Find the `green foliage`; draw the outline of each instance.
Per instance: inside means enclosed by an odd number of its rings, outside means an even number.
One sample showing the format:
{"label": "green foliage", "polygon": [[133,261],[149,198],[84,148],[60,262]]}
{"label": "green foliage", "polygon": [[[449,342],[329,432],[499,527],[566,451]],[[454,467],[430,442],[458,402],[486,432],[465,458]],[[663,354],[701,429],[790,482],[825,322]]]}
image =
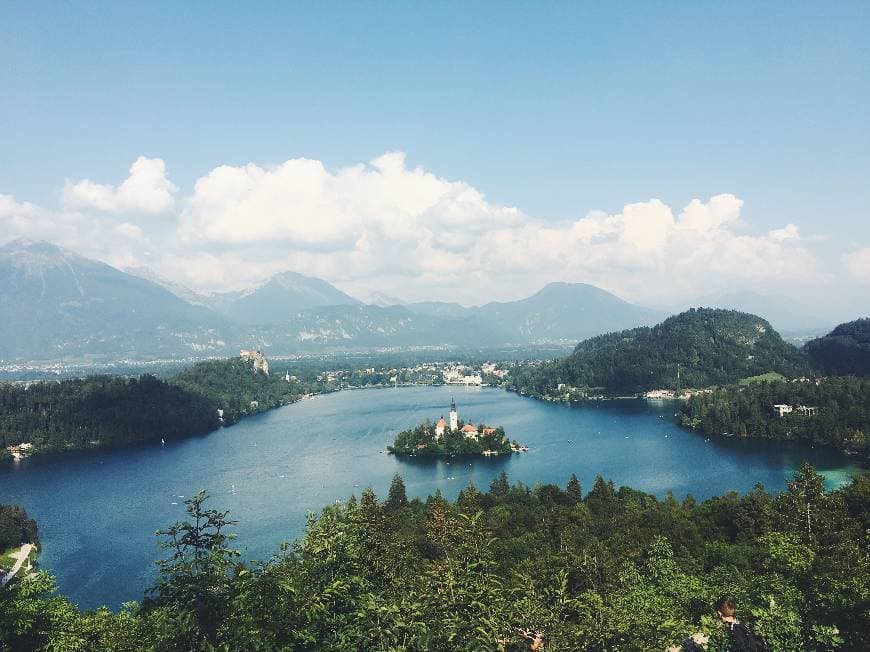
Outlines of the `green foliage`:
{"label": "green foliage", "polygon": [[42,382],[29,385],[0,385],[0,443],[3,447],[26,442],[33,443],[34,451],[61,450],[99,446],[120,446],[144,441],[175,438],[208,431],[218,426],[216,407],[208,398],[148,375],[135,378],[99,376],[56,382]]}
{"label": "green foliage", "polygon": [[271,376],[255,369],[253,361],[241,358],[231,358],[224,360],[212,360],[198,363],[176,375],[170,381],[173,385],[206,398],[223,411],[224,423],[231,424],[236,422],[243,416],[271,409],[297,400],[309,390],[308,386],[298,381],[286,382],[278,373]]}
{"label": "green foliage", "polygon": [[814,364],[826,373],[834,375],[845,375],[870,376],[870,319],[866,318],[839,325],[830,334],[810,341],[805,345],[804,349]]}
{"label": "green foliage", "polygon": [[491,434],[484,434],[484,424],[477,425],[476,439],[467,437],[460,431],[465,424],[461,420],[455,433],[447,427],[440,438],[436,436],[435,426],[429,421],[412,429],[400,432],[396,437],[393,445],[388,447],[389,452],[400,455],[437,456],[466,455],[481,455],[487,450],[494,451],[501,455],[509,455],[513,452],[510,441],[501,427],[495,428]]}
{"label": "green foliage", "polygon": [[740,379],[737,384],[743,386],[750,385],[754,383],[765,382],[787,381],[787,378],[781,374],[774,372],[768,372],[766,373]]}
{"label": "green foliage", "polygon": [[[870,451],[870,380],[847,378],[825,378],[819,382],[763,382],[741,387],[730,387],[694,395],[680,407],[680,424],[708,435],[731,435],[772,439],[801,440],[823,445],[828,445],[866,457]],[[795,411],[779,418],[773,410],[775,404],[802,405],[818,408],[815,416],[804,416]]]}
{"label": "green foliage", "polygon": [[772,370],[790,377],[808,372],[809,365],[800,351],[782,340],[768,322],[756,316],[729,310],[699,308],[676,315],[653,327],[642,327],[592,338],[579,343],[570,356],[545,365],[526,367],[511,376],[511,387],[533,395],[556,396],[558,385],[603,390],[608,393],[635,393],[657,388],[698,387],[727,384]]}
{"label": "green foliage", "polygon": [[161,576],[141,608],[151,624],[160,630],[160,638],[174,649],[206,649],[217,642],[219,630],[225,621],[234,598],[243,586],[248,572],[243,565],[236,562],[239,552],[227,546],[236,535],[225,533],[224,528],[237,523],[227,519],[228,512],[205,508],[204,504],[208,497],[206,491],[200,491],[184,503],[190,520],[180,521],[156,534],[165,538],[160,543],[161,548],[171,553],[170,557],[157,561]]}
{"label": "green foliage", "polygon": [[394,511],[404,507],[408,504],[404,482],[397,472],[392,481],[389,490],[388,497],[385,503],[385,508],[389,511]]}
{"label": "green foliage", "polygon": [[[70,450],[100,446],[121,446],[147,441],[170,440],[214,430],[222,424],[230,425],[246,415],[263,411],[300,399],[304,394],[324,389],[323,385],[312,379],[286,381],[279,375],[271,377],[254,369],[252,361],[239,358],[199,362],[166,382],[148,374],[130,378],[103,376],[28,384],[0,384],[0,455],[6,454],[5,447],[25,442],[33,443],[33,452]],[[223,410],[223,422],[218,415],[218,409]]]}
{"label": "green foliage", "polygon": [[486,494],[469,485],[453,505],[439,496],[402,502],[399,481],[384,505],[367,489],[360,497],[310,516],[306,537],[292,546],[284,545],[271,560],[244,568],[228,546],[227,513],[206,508],[203,492],[188,501],[189,519],[162,532],[172,556],[161,563],[161,578],[141,607],[133,604],[117,615],[104,610],[82,613],[53,593],[52,579],[41,573],[11,584],[0,595],[0,650],[376,650],[528,650],[532,639],[542,637],[546,650],[572,652],[664,650],[699,631],[710,638],[707,650],[727,650],[727,631],[711,614],[717,596],[733,596],[741,619],[769,649],[791,651],[857,650],[870,648],[870,622],[865,603],[870,591],[870,567],[866,534],[868,481],[860,479],[838,491],[825,493],[819,474],[807,465],[796,471],[787,491],[773,496],[759,486],[745,496],[730,494],[705,501],[659,499],[598,477],[588,495],[577,498],[579,483],[572,477],[567,491],[553,485],[511,486],[503,474]]}
{"label": "green foliage", "polygon": [[20,506],[0,505],[0,552],[11,548],[20,546],[25,543],[37,543],[37,525],[35,520],[28,518],[27,512]]}

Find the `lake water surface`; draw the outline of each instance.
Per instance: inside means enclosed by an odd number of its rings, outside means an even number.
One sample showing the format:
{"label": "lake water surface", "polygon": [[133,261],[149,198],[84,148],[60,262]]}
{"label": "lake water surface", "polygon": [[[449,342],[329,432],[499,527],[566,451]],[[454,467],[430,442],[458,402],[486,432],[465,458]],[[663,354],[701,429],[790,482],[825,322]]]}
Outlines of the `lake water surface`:
{"label": "lake water surface", "polygon": [[[824,473],[831,487],[844,483],[857,470],[844,455],[799,444],[752,441],[710,440],[678,428],[674,422],[675,404],[630,400],[575,407],[547,403],[490,388],[417,387],[347,391],[321,396],[256,416],[206,436],[130,449],[31,459],[0,464],[0,503],[23,505],[38,522],[42,544],[41,567],[57,575],[60,591],[86,609],[105,604],[115,609],[124,601],[140,599],[155,577],[156,531],[185,516],[183,501],[203,487],[212,495],[211,506],[227,510],[238,521],[236,545],[247,559],[268,559],[280,544],[303,534],[307,514],[370,486],[383,498],[396,471],[404,477],[409,497],[426,497],[438,488],[451,500],[471,479],[482,490],[504,469],[512,482],[565,484],[573,472],[588,491],[597,473],[619,483],[662,496],[670,491],[680,498],[691,492],[699,500],[731,490],[747,491],[760,481],[771,490],[781,491],[795,467],[806,458]],[[398,431],[447,414],[454,395],[461,419],[505,426],[508,436],[530,446],[531,452],[506,458],[442,461],[400,460],[383,452]]]}

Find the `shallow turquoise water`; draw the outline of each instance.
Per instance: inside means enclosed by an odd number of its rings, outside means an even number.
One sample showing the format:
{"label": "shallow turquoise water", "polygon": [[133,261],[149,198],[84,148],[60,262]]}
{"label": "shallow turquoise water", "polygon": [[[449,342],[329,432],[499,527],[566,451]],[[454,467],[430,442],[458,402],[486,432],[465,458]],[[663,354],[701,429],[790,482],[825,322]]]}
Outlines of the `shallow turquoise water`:
{"label": "shallow turquoise water", "polygon": [[[0,464],[0,503],[22,504],[38,522],[43,546],[40,564],[57,576],[61,591],[85,608],[106,604],[115,609],[124,601],[141,599],[144,590],[153,580],[157,555],[155,531],[184,516],[183,500],[204,487],[211,493],[213,507],[229,509],[238,522],[236,543],[247,559],[267,559],[280,543],[302,535],[307,514],[370,486],[384,498],[394,472],[402,473],[410,497],[426,497],[438,488],[451,499],[471,480],[484,489],[504,469],[512,482],[565,484],[575,472],[586,491],[599,473],[611,480],[662,496],[671,491],[680,498],[689,493],[701,499],[730,490],[746,491],[759,481],[772,490],[781,490],[795,467],[806,458],[826,474],[832,486],[846,481],[855,470],[844,455],[799,444],[710,440],[678,428],[673,421],[674,404],[627,400],[585,407],[556,405],[489,388],[413,387],[409,388],[347,391],[321,396],[254,417],[209,435],[160,445]],[[402,460],[382,453],[398,431],[446,414],[454,395],[462,419],[504,426],[509,436],[532,447],[530,452],[508,458],[442,461]]]}

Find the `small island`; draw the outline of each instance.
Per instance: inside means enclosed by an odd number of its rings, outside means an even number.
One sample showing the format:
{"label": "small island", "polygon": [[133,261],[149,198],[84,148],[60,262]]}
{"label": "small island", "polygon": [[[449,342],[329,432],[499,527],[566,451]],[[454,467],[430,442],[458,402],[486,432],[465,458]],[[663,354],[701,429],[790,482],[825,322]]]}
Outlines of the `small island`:
{"label": "small island", "polygon": [[455,401],[451,401],[449,423],[442,417],[434,424],[428,420],[415,428],[403,431],[398,434],[393,445],[388,447],[389,452],[396,455],[427,456],[481,455],[486,456],[509,455],[513,453],[527,452],[528,448],[508,439],[502,426],[494,428],[481,423],[476,425],[462,421],[458,417]]}

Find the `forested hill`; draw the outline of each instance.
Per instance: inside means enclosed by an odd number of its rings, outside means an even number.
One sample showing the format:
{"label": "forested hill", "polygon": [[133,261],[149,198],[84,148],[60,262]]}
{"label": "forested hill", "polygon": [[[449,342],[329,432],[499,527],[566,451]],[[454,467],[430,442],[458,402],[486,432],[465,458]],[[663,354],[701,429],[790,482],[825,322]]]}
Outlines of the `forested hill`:
{"label": "forested hill", "polygon": [[[851,377],[839,377],[810,382],[759,382],[719,389],[709,393],[700,393],[693,396],[680,407],[680,425],[714,436],[725,434],[733,436],[788,440],[803,440],[818,445],[828,445],[857,455],[861,464],[870,465],[870,380]],[[809,415],[796,411],[779,416],[772,407],[778,403],[794,407],[807,406],[815,408],[815,414]]]}
{"label": "forested hill", "polygon": [[131,378],[103,376],[28,384],[0,384],[0,458],[7,455],[5,448],[25,442],[33,444],[32,452],[57,451],[109,446],[121,446],[148,441],[170,440],[210,431],[235,422],[245,415],[263,411],[291,402],[317,387],[315,383],[284,380],[281,374],[270,376],[256,369],[252,360],[237,358],[199,362],[168,381],[147,375]]}
{"label": "forested hill", "polygon": [[804,348],[811,361],[821,370],[828,374],[835,375],[847,375],[870,376],[870,319],[864,318],[839,325],[830,333],[822,337],[809,341]]}
{"label": "forested hill", "polygon": [[[396,477],[384,502],[370,490],[311,519],[304,539],[262,563],[242,564],[229,537],[235,523],[200,494],[187,501],[188,517],[162,532],[164,548],[159,578],[142,604],[130,604],[117,615],[104,610],[83,613],[53,591],[52,579],[43,572],[12,582],[0,594],[0,650],[99,650],[103,652],[179,650],[466,651],[528,651],[537,631],[547,652],[662,651],[699,630],[710,637],[708,651],[727,650],[724,626],[713,617],[712,604],[723,593],[737,602],[738,616],[771,651],[870,650],[870,614],[866,608],[870,570],[865,534],[870,526],[870,478],[862,476],[840,490],[826,494],[822,477],[806,466],[795,473],[785,492],[772,495],[759,486],[744,496],[733,493],[703,501],[663,499],[598,478],[586,494],[573,476],[564,489],[555,485],[511,486],[503,473],[484,494],[469,484],[452,504],[437,494],[424,501],[408,499],[401,479]],[[245,525],[246,513],[233,514]]]}
{"label": "forested hill", "polygon": [[6,454],[5,447],[25,442],[34,444],[34,452],[124,445],[163,438],[170,439],[209,431],[219,426],[215,403],[206,397],[173,385],[149,375],[136,378],[100,376],[56,382],[41,382],[28,385],[0,385],[0,455]]}
{"label": "forested hill", "polygon": [[[25,543],[38,543],[36,520],[29,518],[26,511],[19,506],[0,504],[0,557],[4,551],[21,545]],[[0,569],[3,568],[4,560],[0,558]],[[0,576],[4,573],[0,570]]]}
{"label": "forested hill", "polygon": [[256,369],[252,361],[237,357],[224,360],[216,360],[200,362],[183,371],[171,379],[172,384],[185,390],[207,398],[223,411],[224,424],[234,423],[247,414],[265,411],[297,400],[311,388],[297,381],[288,382],[279,374],[269,375]]}
{"label": "forested hill", "polygon": [[800,375],[808,371],[809,365],[803,353],[783,340],[767,321],[754,315],[729,310],[698,308],[674,316],[653,327],[643,327],[595,337],[579,343],[572,354],[564,359],[535,368],[526,368],[512,379],[514,388],[540,395],[552,393],[560,382],[575,387],[603,388],[609,393],[633,393],[657,388],[702,387],[734,383],[740,379],[773,371],[789,376]]}

